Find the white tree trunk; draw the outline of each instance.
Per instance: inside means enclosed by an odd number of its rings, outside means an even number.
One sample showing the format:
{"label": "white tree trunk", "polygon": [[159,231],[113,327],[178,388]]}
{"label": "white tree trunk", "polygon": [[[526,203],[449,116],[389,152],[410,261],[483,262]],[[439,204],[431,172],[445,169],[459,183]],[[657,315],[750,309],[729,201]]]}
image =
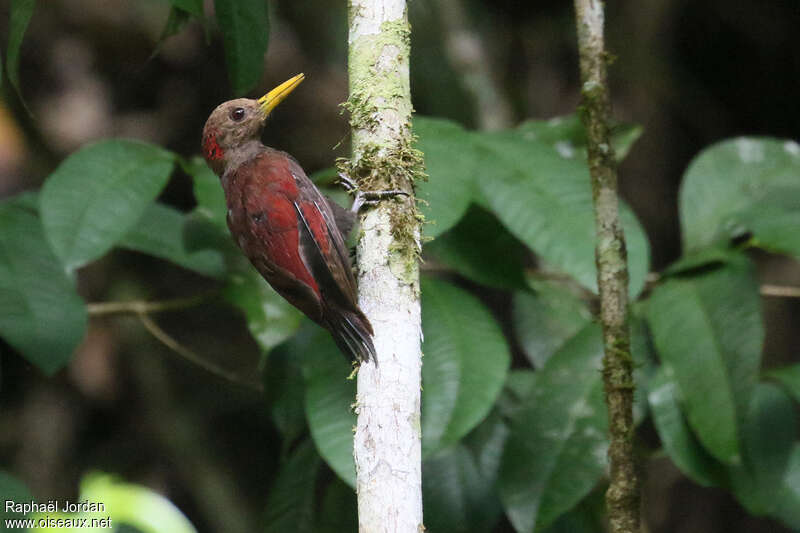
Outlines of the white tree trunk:
{"label": "white tree trunk", "polygon": [[[362,233],[358,248],[359,304],[373,325],[378,364],[363,363],[358,374],[357,412],[358,417],[354,446],[357,479],[359,531],[363,533],[393,532],[416,533],[422,530],[420,405],[421,377],[421,322],[418,267],[419,229],[413,197],[401,197],[381,202],[379,206],[365,211],[361,221]],[[353,156],[348,170],[364,189],[399,188],[413,194],[413,179],[420,166],[419,154],[411,146],[410,116],[412,111],[409,82],[409,30],[405,0],[351,0],[349,46],[350,97],[348,102],[353,132]]]}

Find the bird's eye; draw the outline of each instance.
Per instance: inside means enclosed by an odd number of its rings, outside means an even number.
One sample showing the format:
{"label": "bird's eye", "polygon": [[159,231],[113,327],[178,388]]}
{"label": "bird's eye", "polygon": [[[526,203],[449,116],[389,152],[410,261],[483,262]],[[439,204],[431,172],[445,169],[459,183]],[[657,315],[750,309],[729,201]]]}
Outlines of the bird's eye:
{"label": "bird's eye", "polygon": [[240,107],[231,111],[230,116],[230,117],[233,121],[238,122],[242,120],[245,116],[245,109]]}

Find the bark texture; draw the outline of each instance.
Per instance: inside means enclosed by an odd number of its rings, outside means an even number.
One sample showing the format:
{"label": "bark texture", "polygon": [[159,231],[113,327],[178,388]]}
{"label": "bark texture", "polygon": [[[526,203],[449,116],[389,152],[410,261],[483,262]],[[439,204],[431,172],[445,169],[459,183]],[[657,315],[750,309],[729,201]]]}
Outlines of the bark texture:
{"label": "bark texture", "polygon": [[607,53],[604,48],[603,29],[604,22],[603,3],[599,0],[575,0],[582,86],[582,118],[588,137],[589,164],[592,184],[597,238],[596,256],[605,354],[603,364],[604,385],[609,416],[610,446],[608,451],[610,466],[610,485],[606,495],[610,527],[613,533],[631,533],[640,531],[639,506],[639,485],[635,466],[633,444],[634,431],[633,416],[633,401],[634,387],[630,349],[630,333],[627,319],[628,291],[628,274],[625,241],[619,215],[616,162],[609,135],[610,104],[606,76]]}
{"label": "bark texture", "polygon": [[419,294],[419,219],[413,197],[413,181],[421,169],[421,156],[414,148],[410,124],[412,109],[409,80],[410,29],[404,0],[351,0],[349,10],[349,60],[350,96],[346,106],[351,116],[353,152],[351,161],[344,163],[344,168],[363,190],[400,189],[409,192],[409,197],[398,196],[362,213],[357,264],[359,288],[359,304],[374,328],[378,364],[363,363],[358,371],[356,409],[358,420],[353,444],[357,475],[359,532],[422,532],[420,415],[421,367],[421,318]]}

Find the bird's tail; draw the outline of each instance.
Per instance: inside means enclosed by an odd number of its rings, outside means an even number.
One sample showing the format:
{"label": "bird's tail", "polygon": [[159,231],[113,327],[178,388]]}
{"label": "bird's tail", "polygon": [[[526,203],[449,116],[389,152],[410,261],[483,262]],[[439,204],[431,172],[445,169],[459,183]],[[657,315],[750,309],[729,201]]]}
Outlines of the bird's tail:
{"label": "bird's tail", "polygon": [[373,329],[367,318],[360,312],[342,310],[328,315],[329,328],[333,338],[340,350],[352,359],[362,362],[372,361],[377,365],[377,359],[373,341]]}

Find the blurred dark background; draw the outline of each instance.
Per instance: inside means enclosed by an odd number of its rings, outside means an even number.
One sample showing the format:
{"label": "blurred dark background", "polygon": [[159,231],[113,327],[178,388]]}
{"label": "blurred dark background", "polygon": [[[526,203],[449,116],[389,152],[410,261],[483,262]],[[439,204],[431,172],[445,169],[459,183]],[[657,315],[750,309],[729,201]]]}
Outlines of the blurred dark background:
{"label": "blurred dark background", "polygon": [[[67,369],[48,379],[0,341],[0,466],[17,474],[40,499],[76,497],[79,477],[89,469],[101,469],[153,487],[168,495],[202,531],[253,531],[281,453],[279,437],[260,394],[217,379],[177,358],[150,337],[134,317],[92,318],[88,336]],[[607,43],[616,58],[609,72],[614,115],[619,120],[641,124],[645,131],[620,169],[621,191],[646,228],[652,247],[652,271],[659,271],[681,254],[677,199],[681,176],[691,158],[711,142],[742,134],[800,138],[800,55],[797,51],[800,5],[790,0],[607,2]],[[107,136],[135,137],[160,144],[187,156],[199,152],[200,131],[211,109],[231,96],[218,32],[195,23],[165,42],[153,57],[170,6],[164,0],[49,0],[38,5],[23,43],[20,76],[23,96],[32,114],[27,114],[7,84],[0,105],[0,198],[37,187],[64,157],[88,141]],[[580,96],[572,3],[559,1],[415,0],[409,3],[412,28],[412,92],[417,113],[448,117],[473,128],[508,128],[527,118],[546,118],[574,112]],[[347,98],[345,1],[271,2],[271,38],[258,95],[298,72],[306,73],[306,83],[273,114],[264,142],[293,153],[309,173],[327,167],[348,152],[347,121],[339,105]],[[724,492],[692,486],[665,458],[644,462],[646,520],[651,532],[784,531],[778,523],[751,518]],[[80,291],[87,301],[176,298],[209,290],[211,281],[134,252],[116,252],[80,271]],[[182,342],[230,368],[257,377],[258,351],[241,318],[227,307],[212,305],[158,316],[159,324]],[[798,360],[800,299],[763,299],[767,329],[764,367]],[[760,253],[756,258],[763,283],[800,286],[800,267],[794,262]],[[186,210],[193,205],[190,178],[177,172],[161,200]],[[0,45],[6,43],[9,2],[0,0]]]}

